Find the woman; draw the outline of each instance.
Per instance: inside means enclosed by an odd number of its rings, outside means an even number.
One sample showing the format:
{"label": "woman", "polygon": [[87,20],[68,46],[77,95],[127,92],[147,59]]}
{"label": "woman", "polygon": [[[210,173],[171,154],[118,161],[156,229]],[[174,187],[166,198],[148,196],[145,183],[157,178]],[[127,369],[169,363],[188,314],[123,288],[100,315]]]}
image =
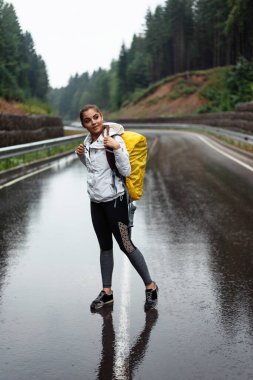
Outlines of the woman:
{"label": "woman", "polygon": [[96,299],[91,304],[91,309],[98,309],[113,302],[113,293],[111,285],[113,268],[113,243],[112,236],[113,234],[120,248],[127,256],[130,261],[141,277],[146,287],[146,299],[144,307],[146,311],[156,306],[158,290],[156,283],[152,281],[144,258],[141,252],[136,247],[131,240],[128,227],[129,222],[128,217],[128,207],[126,190],[122,179],[114,174],[109,165],[106,155],[106,149],[113,149],[116,166],[120,174],[124,177],[129,176],[131,169],[128,153],[123,140],[119,135],[115,135],[115,128],[124,130],[120,124],[110,123],[110,128],[105,128],[103,121],[103,116],[97,105],[86,105],[80,112],[80,119],[83,127],[87,129],[89,133],[84,142],[77,147],[76,152],[82,162],[87,168],[87,189],[91,202],[91,215],[94,228],[100,247],[100,262],[103,288]]}

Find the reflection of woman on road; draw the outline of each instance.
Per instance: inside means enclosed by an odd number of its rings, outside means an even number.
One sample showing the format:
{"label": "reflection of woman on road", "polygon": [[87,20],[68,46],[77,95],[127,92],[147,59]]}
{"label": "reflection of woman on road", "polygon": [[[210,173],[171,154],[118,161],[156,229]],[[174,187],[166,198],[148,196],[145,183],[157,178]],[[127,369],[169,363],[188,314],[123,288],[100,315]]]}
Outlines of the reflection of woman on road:
{"label": "reflection of woman on road", "polygon": [[[146,292],[145,311],[156,306],[157,300],[158,287],[151,279],[147,265],[142,254],[131,240],[128,227],[129,223],[127,197],[123,180],[119,176],[115,176],[110,167],[106,155],[106,149],[109,148],[113,149],[116,166],[120,174],[125,177],[129,175],[131,171],[128,153],[123,140],[119,135],[115,135],[115,131],[111,126],[105,134],[105,128],[102,114],[98,107],[94,105],[86,105],[80,112],[80,117],[83,127],[87,129],[89,133],[84,142],[77,147],[76,152],[80,159],[87,169],[87,188],[91,203],[91,215],[94,228],[100,247],[100,262],[103,288],[96,299],[91,304],[91,309],[97,309],[113,302],[112,282],[113,262],[113,244],[112,235],[114,236],[120,248],[126,255],[134,267],[141,277],[146,287]],[[117,127],[124,128],[117,124]]]}
{"label": "reflection of woman on road", "polygon": [[[111,306],[100,310],[94,310],[94,313],[98,313],[103,317],[102,336],[102,351],[101,358],[97,373],[97,380],[104,380],[117,378],[132,379],[134,371],[140,364],[144,357],[147,350],[151,332],[157,321],[158,317],[158,312],[156,309],[152,309],[149,313],[146,313],[145,324],[143,328],[126,356],[122,358],[123,360],[120,367],[118,367],[116,362],[117,352],[117,344],[119,343],[115,334],[113,323],[112,312],[113,310]],[[120,371],[120,373],[116,372]]]}

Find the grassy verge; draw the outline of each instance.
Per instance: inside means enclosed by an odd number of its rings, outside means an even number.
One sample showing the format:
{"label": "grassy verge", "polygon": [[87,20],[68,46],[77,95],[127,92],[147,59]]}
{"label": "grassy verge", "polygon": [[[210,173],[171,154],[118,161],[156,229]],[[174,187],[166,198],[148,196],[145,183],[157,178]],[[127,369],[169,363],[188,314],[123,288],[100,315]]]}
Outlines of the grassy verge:
{"label": "grassy verge", "polygon": [[205,132],[198,130],[200,129],[190,128],[183,128],[179,130],[183,130],[193,132],[211,137],[224,143],[232,146],[246,152],[253,153],[253,145],[248,143],[241,140],[237,140],[232,138],[232,137],[227,136],[219,135],[215,133],[207,131]]}
{"label": "grassy verge", "polygon": [[253,145],[243,141],[233,139],[233,138],[225,136],[218,135],[214,133],[208,132],[206,134],[219,140],[221,140],[220,141],[233,146],[240,149],[250,153],[253,153]]}
{"label": "grassy verge", "polygon": [[27,114],[46,115],[54,115],[54,113],[51,106],[48,102],[44,102],[34,98],[33,98],[26,100],[25,103],[20,103],[18,107],[24,112]]}
{"label": "grassy verge", "polygon": [[[40,160],[58,155],[58,154],[74,150],[79,143],[78,141],[74,141],[76,142],[71,142],[54,147],[48,147],[45,149],[34,152],[28,152],[24,154],[6,159],[4,159],[0,160],[0,171],[8,170],[9,169],[26,164]],[[80,142],[82,142],[81,139]]]}
{"label": "grassy verge", "polygon": [[231,137],[220,135],[217,134],[212,132],[206,131],[201,131],[197,128],[186,128],[188,127],[177,129],[173,127],[166,127],[163,129],[167,130],[176,131],[184,131],[191,132],[204,135],[215,138],[215,139],[239,149],[243,151],[248,152],[253,154],[253,145],[243,141],[234,139]]}
{"label": "grassy verge", "polygon": [[224,143],[232,146],[246,152],[253,153],[253,145],[243,141],[234,139],[232,137],[220,135],[212,132],[207,131],[205,132],[198,130],[200,129],[188,128],[183,128],[179,130],[183,130],[193,132],[211,137]]}

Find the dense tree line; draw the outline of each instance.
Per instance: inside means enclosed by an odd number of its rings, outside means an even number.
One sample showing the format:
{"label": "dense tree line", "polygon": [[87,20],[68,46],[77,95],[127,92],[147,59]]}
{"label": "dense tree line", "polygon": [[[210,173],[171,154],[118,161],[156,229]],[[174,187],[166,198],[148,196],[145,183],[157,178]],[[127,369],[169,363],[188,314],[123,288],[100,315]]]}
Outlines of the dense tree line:
{"label": "dense tree line", "polygon": [[71,77],[66,87],[52,91],[50,97],[56,108],[63,117],[74,119],[83,103],[97,102],[104,110],[116,110],[129,100],[135,99],[142,90],[151,84],[167,76],[180,72],[198,69],[204,69],[228,65],[234,65],[242,57],[249,61],[253,59],[253,0],[167,0],[163,6],[158,6],[153,13],[149,10],[147,11],[144,30],[142,34],[134,36],[130,47],[128,48],[123,44],[117,61],[112,62],[111,67],[108,71],[100,69],[91,75],[87,73]]}
{"label": "dense tree line", "polygon": [[0,96],[8,100],[19,100],[23,101],[32,97],[41,100],[46,100],[49,87],[48,77],[47,73],[46,66],[41,56],[36,54],[33,40],[31,34],[28,32],[23,33],[22,31],[13,5],[0,0]]}

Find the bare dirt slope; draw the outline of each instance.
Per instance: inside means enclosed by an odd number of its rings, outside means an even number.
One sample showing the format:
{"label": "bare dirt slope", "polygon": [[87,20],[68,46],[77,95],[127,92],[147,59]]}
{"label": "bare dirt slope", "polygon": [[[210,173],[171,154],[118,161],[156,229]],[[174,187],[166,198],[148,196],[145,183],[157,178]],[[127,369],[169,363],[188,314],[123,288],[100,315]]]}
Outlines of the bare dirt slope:
{"label": "bare dirt slope", "polygon": [[208,102],[201,94],[202,89],[207,85],[207,79],[205,75],[198,75],[191,75],[186,78],[183,76],[179,76],[161,85],[154,90],[137,103],[135,104],[130,104],[123,108],[117,115],[122,118],[127,118],[131,117],[135,118],[160,117],[186,115],[196,113],[198,109]]}
{"label": "bare dirt slope", "polygon": [[19,103],[15,102],[7,102],[6,100],[0,99],[0,113],[9,114],[21,115],[25,115],[26,114],[21,108]]}

